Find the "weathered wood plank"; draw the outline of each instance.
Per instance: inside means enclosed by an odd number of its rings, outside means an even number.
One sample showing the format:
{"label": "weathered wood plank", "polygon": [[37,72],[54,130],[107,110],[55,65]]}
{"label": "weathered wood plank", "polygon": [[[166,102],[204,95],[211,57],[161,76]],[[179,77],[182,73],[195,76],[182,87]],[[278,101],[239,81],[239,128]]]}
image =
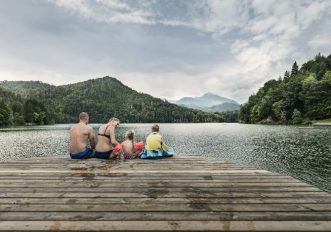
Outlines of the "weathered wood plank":
{"label": "weathered wood plank", "polygon": [[254,204],[229,204],[221,203],[223,204],[215,203],[210,204],[204,203],[197,203],[193,201],[190,203],[179,203],[175,204],[161,203],[132,204],[128,203],[122,203],[86,205],[68,204],[55,204],[49,207],[49,205],[33,204],[0,204],[0,212],[27,211],[33,212],[34,211],[44,212],[46,211],[50,212],[59,211],[63,212],[68,211],[84,211],[95,212],[104,211],[102,212],[111,211],[122,211],[127,212],[131,211],[135,212],[138,211],[142,212],[151,211],[175,211],[179,212],[200,211],[208,211],[235,212],[239,211],[243,212],[247,211],[260,212],[284,211],[288,212],[307,211],[327,211],[331,212],[331,204],[326,203],[320,204],[319,203],[313,204],[289,204],[291,203],[283,204],[260,203]]}
{"label": "weathered wood plank", "polygon": [[7,172],[0,173],[0,176],[3,178],[11,177],[18,178],[25,177],[23,178],[36,177],[49,177],[54,178],[56,177],[61,178],[84,177],[115,178],[125,177],[149,179],[162,178],[178,179],[183,178],[187,179],[204,178],[206,177],[215,179],[220,178],[245,178],[243,179],[259,177],[260,178],[278,178],[276,177],[283,178],[281,177],[288,178],[292,177],[285,176],[269,173],[245,173],[241,174],[231,173],[206,173],[208,174],[200,173],[190,173],[189,175],[184,173],[176,173],[176,177],[171,173],[153,173],[153,175],[146,175],[146,173],[129,173],[123,172],[117,171],[119,172],[111,172],[97,173],[99,172],[86,173],[82,172],[78,173],[74,172],[75,173],[66,173],[68,172],[63,173],[59,172],[60,173],[40,172],[21,172],[23,173],[17,172]]}
{"label": "weathered wood plank", "polygon": [[142,178],[138,177],[128,178],[114,178],[100,177],[95,177],[90,178],[86,177],[58,177],[50,178],[44,177],[20,178],[10,178],[0,179],[0,184],[11,183],[73,183],[81,182],[92,183],[122,183],[133,184],[138,182],[143,183],[203,183],[302,183],[301,181],[291,178],[261,178],[255,177],[247,178],[233,178],[229,177],[225,178],[214,178],[206,176],[206,177],[201,176],[200,178],[155,178]]}
{"label": "weathered wood plank", "polygon": [[0,168],[26,168],[30,167],[37,168],[52,168],[56,167],[67,168],[77,167],[96,168],[100,168],[104,167],[111,168],[129,168],[127,167],[134,168],[177,168],[175,167],[182,168],[194,168],[198,169],[205,168],[223,168],[227,169],[232,168],[237,169],[235,168],[242,169],[255,169],[257,168],[250,167],[246,167],[238,165],[216,164],[211,165],[197,164],[191,165],[178,163],[176,164],[155,164],[137,165],[133,163],[132,164],[120,165],[111,165],[103,164],[97,165],[75,164],[71,164],[67,163],[69,164],[47,164],[43,165],[39,164],[33,164],[11,165],[0,165]]}
{"label": "weathered wood plank", "polygon": [[301,186],[295,187],[296,186],[288,187],[271,187],[267,186],[249,187],[226,187],[215,187],[211,188],[205,187],[185,187],[181,188],[175,187],[171,188],[157,187],[152,187],[148,188],[144,187],[130,187],[111,188],[113,187],[108,188],[95,186],[95,187],[86,188],[82,187],[61,188],[55,187],[51,188],[51,187],[42,188],[40,187],[31,187],[19,188],[21,187],[13,188],[2,188],[1,191],[2,193],[11,192],[22,192],[26,193],[31,192],[39,192],[37,193],[46,192],[64,192],[62,193],[71,192],[99,192],[103,192],[107,193],[114,192],[114,193],[118,192],[142,193],[149,192],[159,192],[165,195],[170,192],[174,193],[177,192],[184,192],[188,193],[190,192],[194,193],[199,192],[207,194],[207,193],[232,192],[240,192],[244,193],[255,192],[263,193],[268,192],[272,192],[276,193],[283,192],[319,192],[320,190],[315,187],[306,186],[302,187]]}
{"label": "weathered wood plank", "polygon": [[0,192],[0,197],[12,198],[21,197],[34,197],[51,198],[55,197],[62,198],[108,198],[130,198],[134,197],[145,198],[160,198],[158,197],[167,198],[181,197],[196,198],[213,198],[228,197],[232,198],[239,197],[276,197],[280,198],[289,197],[295,197],[299,198],[306,197],[328,197],[331,195],[326,193],[318,191],[312,192],[281,192],[277,193],[273,192],[265,192],[261,193],[253,192],[246,192],[242,193],[238,192],[208,192],[204,191],[186,192],[171,192],[167,193],[166,191],[146,191],[145,193],[123,192],[98,192],[96,190],[92,192],[52,192],[10,192],[6,193]]}
{"label": "weathered wood plank", "polygon": [[127,165],[142,166],[159,165],[163,165],[167,164],[176,165],[182,165],[186,166],[190,165],[195,166],[224,166],[245,167],[246,166],[233,163],[226,162],[212,161],[200,160],[202,161],[180,160],[176,159],[170,160],[164,160],[159,161],[153,160],[148,161],[142,160],[143,161],[137,160],[111,161],[100,161],[96,160],[90,161],[80,161],[64,160],[64,159],[54,163],[51,159],[50,162],[45,161],[39,162],[14,162],[0,163],[0,166],[12,166],[35,165],[40,166],[63,165],[87,165],[91,166],[96,165],[111,165],[109,166],[120,165],[122,166]]}
{"label": "weathered wood plank", "polygon": [[306,221],[324,220],[329,222],[331,219],[331,212],[314,212],[310,211],[300,212],[242,212],[198,212],[194,211],[190,212],[180,212],[174,211],[162,212],[152,211],[150,212],[32,212],[0,212],[0,221],[38,221],[57,220],[80,221],[88,221],[92,220],[105,221],[120,220],[124,221],[131,220],[139,220],[144,221],[163,220],[163,221],[174,220],[197,221],[195,220],[209,221],[230,220],[234,221],[253,220],[251,221],[273,220],[271,221],[280,220],[287,221],[291,220]]}
{"label": "weathered wood plank", "polygon": [[58,197],[49,198],[33,197],[29,198],[25,197],[21,198],[0,198],[0,204],[49,204],[47,205],[56,204],[81,204],[85,205],[108,204],[118,203],[137,204],[144,204],[151,203],[156,204],[161,203],[166,204],[189,203],[193,202],[198,203],[221,204],[225,203],[232,204],[240,204],[244,203],[251,204],[261,204],[265,203],[280,204],[289,203],[293,204],[302,203],[308,204],[323,203],[331,203],[331,196],[317,196],[313,197],[312,196],[308,197],[301,198],[295,197],[234,197],[204,198],[194,198],[184,197],[180,198],[176,197],[158,198],[145,198],[133,197],[127,198],[123,197],[95,198],[91,197],[89,198],[85,197],[77,198],[56,198]]}
{"label": "weathered wood plank", "polygon": [[250,230],[259,231],[276,231],[273,229],[277,227],[277,231],[286,231],[290,230],[299,231],[328,231],[331,227],[331,221],[250,221],[78,221],[18,221],[12,222],[4,221],[0,223],[0,227],[2,231],[18,231],[16,230],[27,231],[31,230],[46,231],[52,230],[61,231],[130,231],[207,231],[246,231]]}
{"label": "weathered wood plank", "polygon": [[126,188],[129,186],[133,188],[195,188],[225,188],[234,187],[238,188],[247,187],[307,187],[311,188],[311,185],[301,182],[269,183],[262,182],[248,183],[238,183],[210,182],[204,183],[202,182],[198,183],[194,182],[189,183],[185,182],[179,183],[173,182],[151,182],[147,183],[141,182],[131,182],[127,183],[119,182],[116,183],[112,182],[90,182],[79,181],[75,182],[61,182],[55,183],[45,182],[29,182],[31,183],[23,182],[14,182],[0,183],[0,192],[4,188],[70,188],[80,188],[84,187],[89,188],[94,188],[98,187],[103,188]]}
{"label": "weathered wood plank", "polygon": [[[173,174],[184,173],[188,175],[195,173],[207,174],[211,174],[216,173],[216,174],[223,173],[227,174],[231,173],[238,174],[244,174],[249,173],[253,174],[258,173],[262,174],[269,173],[268,171],[262,170],[227,170],[140,170],[120,169],[121,173],[142,173],[147,174],[162,173],[162,174],[166,173]],[[69,173],[76,174],[85,173],[83,174],[89,173],[93,174],[98,173],[102,173],[107,174],[111,173],[114,174],[118,173],[117,171],[107,170],[101,170],[75,169],[71,170],[52,168],[54,169],[29,169],[25,170],[21,169],[2,169],[1,168],[0,173],[35,173],[33,172],[40,173]]]}

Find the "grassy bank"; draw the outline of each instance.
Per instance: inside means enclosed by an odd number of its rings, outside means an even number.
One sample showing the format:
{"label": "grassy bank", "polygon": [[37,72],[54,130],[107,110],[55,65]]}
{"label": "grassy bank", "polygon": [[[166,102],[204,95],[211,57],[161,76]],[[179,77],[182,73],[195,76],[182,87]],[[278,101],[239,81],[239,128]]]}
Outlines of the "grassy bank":
{"label": "grassy bank", "polygon": [[327,118],[329,119],[318,120],[314,120],[311,122],[316,123],[331,123],[331,118]]}

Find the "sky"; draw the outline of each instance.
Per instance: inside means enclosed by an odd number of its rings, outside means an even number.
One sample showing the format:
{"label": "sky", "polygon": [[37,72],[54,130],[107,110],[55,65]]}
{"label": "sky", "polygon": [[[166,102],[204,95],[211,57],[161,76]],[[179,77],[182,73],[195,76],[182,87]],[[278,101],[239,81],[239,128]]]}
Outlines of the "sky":
{"label": "sky", "polygon": [[256,93],[263,83],[271,79],[276,79],[290,69],[295,60],[300,65],[318,54],[327,55],[331,54],[331,0],[168,0],[17,0],[2,0],[0,10],[0,80],[37,80],[56,85],[68,84],[105,76],[113,76],[137,91],[147,93],[160,98],[173,100],[187,96],[191,97],[210,92],[245,103],[251,94]]}

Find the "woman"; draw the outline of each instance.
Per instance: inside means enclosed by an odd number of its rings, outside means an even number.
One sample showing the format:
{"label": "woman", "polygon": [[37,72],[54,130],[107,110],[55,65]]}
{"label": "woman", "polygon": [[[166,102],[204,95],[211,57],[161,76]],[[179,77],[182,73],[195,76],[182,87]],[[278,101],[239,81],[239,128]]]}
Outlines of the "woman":
{"label": "woman", "polygon": [[111,156],[113,149],[113,145],[115,145],[119,144],[115,137],[115,129],[120,123],[119,119],[112,117],[107,124],[101,126],[98,131],[98,140],[97,144],[95,148],[96,149],[95,153],[95,157],[98,158],[105,159],[109,159]]}

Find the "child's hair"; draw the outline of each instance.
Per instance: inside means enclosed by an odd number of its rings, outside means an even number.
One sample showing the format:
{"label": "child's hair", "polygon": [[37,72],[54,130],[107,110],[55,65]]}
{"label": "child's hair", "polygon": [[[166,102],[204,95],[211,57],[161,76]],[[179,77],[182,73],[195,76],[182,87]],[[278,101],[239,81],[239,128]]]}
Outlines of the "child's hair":
{"label": "child's hair", "polygon": [[132,143],[132,152],[135,152],[136,150],[134,144],[134,140],[135,132],[132,130],[128,130],[125,134],[125,139],[127,139],[131,141]]}
{"label": "child's hair", "polygon": [[152,126],[152,132],[159,132],[159,126],[156,124]]}
{"label": "child's hair", "polygon": [[135,132],[132,130],[128,130],[125,134],[125,138],[132,141],[134,140]]}

